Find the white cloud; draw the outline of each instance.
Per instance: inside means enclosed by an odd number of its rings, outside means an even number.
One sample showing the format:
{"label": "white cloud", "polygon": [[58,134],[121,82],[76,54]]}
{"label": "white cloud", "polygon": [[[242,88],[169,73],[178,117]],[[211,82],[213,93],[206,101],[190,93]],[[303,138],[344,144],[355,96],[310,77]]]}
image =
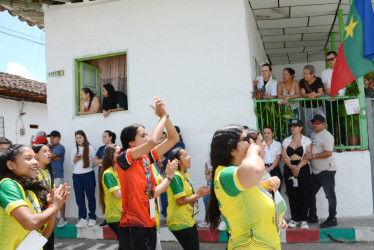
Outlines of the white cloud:
{"label": "white cloud", "polygon": [[33,78],[30,71],[28,70],[22,65],[16,62],[8,62],[7,67],[7,73],[16,75],[29,79],[36,80],[38,79]]}

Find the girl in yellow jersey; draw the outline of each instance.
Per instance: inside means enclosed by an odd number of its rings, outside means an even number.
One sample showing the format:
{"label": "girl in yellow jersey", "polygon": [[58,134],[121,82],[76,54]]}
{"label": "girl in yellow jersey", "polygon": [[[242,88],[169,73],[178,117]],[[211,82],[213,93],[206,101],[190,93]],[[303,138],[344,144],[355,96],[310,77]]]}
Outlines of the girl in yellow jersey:
{"label": "girl in yellow jersey", "polygon": [[[45,187],[47,188],[47,191],[49,194],[54,187],[53,171],[52,167],[50,163],[51,161],[51,157],[50,150],[48,146],[44,144],[35,144],[31,147],[36,155],[36,158],[38,162],[39,166],[38,172],[39,172],[38,176],[38,180],[42,182]],[[54,248],[54,231],[52,231],[47,243],[44,245],[43,250],[53,250]]]}
{"label": "girl in yellow jersey", "polygon": [[[230,125],[216,131],[212,139],[210,156],[213,169],[213,179],[214,183],[211,188],[211,195],[206,216],[211,225],[211,229],[216,229],[220,221],[221,214],[226,224],[230,237],[227,249],[280,249],[281,247],[277,224],[275,205],[270,193],[259,186],[265,170],[264,164],[260,156],[263,152],[263,147],[256,145],[241,125]],[[266,183],[274,189],[278,189],[280,181],[275,176]],[[282,221],[280,226],[285,227],[286,223]]]}
{"label": "girl in yellow jersey", "polygon": [[[31,231],[36,230],[42,233],[44,237],[48,238],[53,230],[56,219],[56,213],[66,201],[68,199],[70,187],[65,184],[57,188],[52,190],[50,195],[46,196],[46,188],[38,179],[38,163],[35,159],[35,154],[29,146],[15,144],[0,153],[0,245],[0,249],[16,249],[20,244]],[[49,204],[42,212],[42,204]],[[47,224],[43,231],[43,226]]]}
{"label": "girl in yellow jersey", "polygon": [[119,234],[119,223],[121,218],[122,204],[122,200],[121,187],[116,167],[116,159],[121,149],[120,145],[114,144],[108,144],[105,149],[102,160],[102,168],[101,172],[99,176],[99,200],[102,210],[106,217],[106,221],[111,230],[115,233],[118,240]]}
{"label": "girl in yellow jersey", "polygon": [[197,199],[201,198],[210,193],[210,188],[207,186],[201,186],[196,193],[189,175],[186,170],[190,168],[190,157],[187,152],[187,151],[180,147],[179,147],[172,150],[168,157],[170,161],[178,160],[178,169],[175,174],[167,191],[168,202],[167,215],[167,223],[169,229],[177,239],[184,249],[192,250],[199,249],[199,243],[197,230],[194,216],[197,212],[196,207]]}

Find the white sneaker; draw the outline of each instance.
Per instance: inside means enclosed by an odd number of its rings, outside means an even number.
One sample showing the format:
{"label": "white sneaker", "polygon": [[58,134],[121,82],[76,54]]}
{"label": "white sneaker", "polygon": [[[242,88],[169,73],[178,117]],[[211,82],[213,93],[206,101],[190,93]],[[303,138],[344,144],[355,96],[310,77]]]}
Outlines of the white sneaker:
{"label": "white sneaker", "polygon": [[96,224],[96,220],[90,219],[89,218],[88,226],[90,227],[94,227]]}
{"label": "white sneaker", "polygon": [[219,231],[225,231],[226,229],[226,225],[224,221],[222,220],[219,225],[218,228]]}
{"label": "white sneaker", "polygon": [[288,224],[288,227],[293,228],[294,228],[299,225],[299,222],[292,220],[290,220]]}
{"label": "white sneaker", "polygon": [[87,221],[88,220],[81,218],[76,225],[77,228],[86,227],[87,225]]}
{"label": "white sneaker", "polygon": [[309,227],[307,221],[301,221],[300,224],[300,228],[303,229],[309,229]]}
{"label": "white sneaker", "polygon": [[203,228],[209,228],[209,223],[208,223],[204,221],[203,221],[199,223],[198,222],[198,227]]}
{"label": "white sneaker", "polygon": [[64,227],[67,223],[68,223],[66,219],[60,218],[57,224],[57,227],[60,228]]}

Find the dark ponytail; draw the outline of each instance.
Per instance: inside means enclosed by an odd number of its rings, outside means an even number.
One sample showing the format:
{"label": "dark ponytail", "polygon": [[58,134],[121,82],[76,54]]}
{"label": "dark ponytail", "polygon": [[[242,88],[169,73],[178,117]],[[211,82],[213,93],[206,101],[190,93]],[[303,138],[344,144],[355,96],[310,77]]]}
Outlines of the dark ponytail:
{"label": "dark ponytail", "polygon": [[81,89],[86,95],[88,93],[90,97],[89,105],[88,106],[88,111],[91,107],[91,106],[94,96],[94,92],[89,88],[86,87]]}
{"label": "dark ponytail", "polygon": [[[211,153],[210,151],[211,164],[213,168],[212,175],[213,183],[216,171],[219,166],[229,166],[232,162],[232,158],[231,151],[236,149],[238,143],[241,135],[243,131],[243,127],[238,125],[229,125],[221,129],[217,130],[213,136],[211,144]],[[210,198],[206,213],[205,220],[210,223],[210,227],[211,231],[216,230],[221,220],[220,217],[221,213],[219,209],[218,201],[215,192],[214,185],[212,183],[211,188]]]}
{"label": "dark ponytail", "polygon": [[116,140],[116,134],[113,132],[109,130],[107,130],[103,131],[109,135],[109,137],[113,137],[111,139],[111,143],[114,144]]}

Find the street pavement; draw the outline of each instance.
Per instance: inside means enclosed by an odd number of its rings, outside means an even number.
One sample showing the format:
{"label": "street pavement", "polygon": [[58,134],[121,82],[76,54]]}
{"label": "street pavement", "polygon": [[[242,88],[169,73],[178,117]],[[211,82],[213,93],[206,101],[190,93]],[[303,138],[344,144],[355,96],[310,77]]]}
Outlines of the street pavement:
{"label": "street pavement", "polygon": [[[118,249],[118,242],[114,240],[104,240],[82,239],[71,239],[55,238],[55,250],[109,250],[113,250]],[[282,249],[285,250],[352,250],[374,250],[374,242],[368,242],[366,243],[306,243],[286,244],[282,244]],[[200,250],[221,249],[226,249],[226,243],[200,243]],[[176,242],[162,242],[163,250],[183,250],[180,245]]]}

